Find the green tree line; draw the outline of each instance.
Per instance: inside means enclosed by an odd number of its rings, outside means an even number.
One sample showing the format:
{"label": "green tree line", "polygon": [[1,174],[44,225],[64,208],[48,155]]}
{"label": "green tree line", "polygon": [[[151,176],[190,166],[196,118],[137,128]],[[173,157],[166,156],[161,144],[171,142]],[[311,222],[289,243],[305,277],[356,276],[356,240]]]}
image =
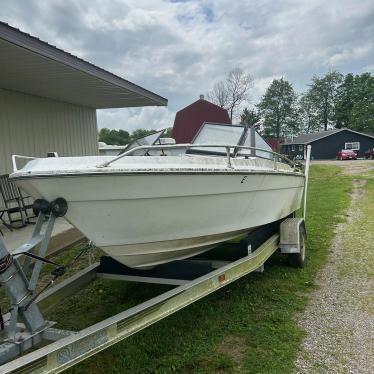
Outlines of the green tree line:
{"label": "green tree line", "polygon": [[[251,109],[245,108],[240,117],[242,124],[255,125],[262,134],[269,137],[281,138],[306,133],[343,127],[362,132],[374,133],[374,77],[368,72],[357,75],[351,73],[344,75],[336,71],[332,71],[322,76],[313,76],[305,91],[298,95],[294,89],[293,84],[284,78],[274,79],[267,88],[259,103]],[[151,134],[155,130],[140,129],[134,130],[131,134],[124,130],[112,130],[104,128],[99,131],[99,141],[114,145],[125,145],[135,139]],[[240,91],[240,99],[234,99],[235,103],[243,101],[250,87],[248,75],[244,74],[241,70],[236,73],[236,80],[230,78],[234,73],[227,78],[227,82],[238,81],[237,85],[226,83],[225,89],[218,90],[219,84],[211,95],[218,105],[225,107],[225,103],[221,103],[218,99],[226,95],[226,86],[243,87]],[[170,136],[171,128],[163,135]],[[240,81],[244,79],[244,83]]]}
{"label": "green tree line", "polygon": [[[126,131],[121,129],[117,130],[113,129],[103,128],[99,131],[99,141],[104,142],[109,145],[125,145],[136,139],[152,134],[157,131],[146,129],[138,129],[134,130],[131,134]],[[170,137],[171,128],[167,128],[162,137]]]}
{"label": "green tree line", "polygon": [[374,133],[374,77],[368,72],[358,75],[348,74],[344,75],[336,71],[332,71],[322,76],[313,76],[306,91],[297,95],[291,83],[283,78],[273,80],[257,105],[251,111],[246,107],[241,115],[241,123],[250,125],[256,123],[259,128],[264,135],[277,138],[333,128],[346,128],[369,133]]}

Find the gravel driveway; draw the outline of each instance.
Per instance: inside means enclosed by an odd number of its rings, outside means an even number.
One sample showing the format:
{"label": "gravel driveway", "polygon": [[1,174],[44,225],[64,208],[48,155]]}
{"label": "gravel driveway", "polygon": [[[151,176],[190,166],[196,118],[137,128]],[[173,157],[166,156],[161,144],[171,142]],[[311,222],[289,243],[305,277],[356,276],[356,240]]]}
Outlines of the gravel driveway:
{"label": "gravel driveway", "polygon": [[[306,310],[300,317],[299,324],[306,332],[306,336],[303,342],[301,350],[296,360],[296,373],[374,373],[374,217],[374,190],[373,181],[354,179],[351,205],[348,210],[346,222],[337,226],[336,231],[336,236],[333,242],[328,263],[317,278],[318,289],[312,293],[310,302]],[[344,164],[344,173],[361,175],[372,172],[374,168],[374,161],[354,161]]]}
{"label": "gravel driveway", "polygon": [[342,161],[338,160],[315,160],[310,163],[313,165],[326,165],[337,166],[342,167],[344,173],[346,174],[366,176],[368,172],[373,171],[374,169],[374,160],[365,160],[359,159],[361,160],[346,160]]}

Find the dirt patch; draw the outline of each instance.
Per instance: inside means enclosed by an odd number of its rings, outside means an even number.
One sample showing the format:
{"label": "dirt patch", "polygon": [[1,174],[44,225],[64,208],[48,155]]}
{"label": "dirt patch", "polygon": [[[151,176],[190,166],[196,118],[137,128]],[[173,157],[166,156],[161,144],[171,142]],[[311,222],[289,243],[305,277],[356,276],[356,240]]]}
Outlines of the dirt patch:
{"label": "dirt patch", "polygon": [[329,160],[315,160],[317,161],[312,161],[312,165],[328,165],[341,167],[343,174],[348,175],[362,175],[360,176],[366,175],[374,171],[374,160],[347,160],[343,161]]}
{"label": "dirt patch", "polygon": [[366,185],[367,184],[367,180],[354,179],[352,182],[354,187],[353,193],[357,192],[361,193],[365,192],[359,188],[362,187]]}
{"label": "dirt patch", "polygon": [[374,279],[371,274],[374,261],[374,220],[372,214],[374,195],[374,189],[365,188],[367,181],[358,179],[353,181],[353,187],[351,205],[347,211],[347,222],[338,225],[336,229],[336,236],[332,244],[329,262],[317,278],[318,289],[312,293],[311,300],[307,308],[300,318],[299,324],[308,333],[302,344],[302,349],[295,362],[297,373],[374,373],[374,306],[373,301]]}
{"label": "dirt patch", "polygon": [[[364,189],[362,188],[367,184],[367,180],[363,179],[354,179],[352,182],[354,188],[350,194],[350,195],[352,199],[352,205],[354,205],[358,199],[362,198],[365,193]],[[357,216],[356,217],[352,217],[357,219],[360,215],[360,210],[358,209],[351,209],[347,212],[346,216],[350,218],[349,219],[348,222],[351,223],[352,222],[352,218],[351,214],[353,213]]]}
{"label": "dirt patch", "polygon": [[246,339],[236,336],[230,335],[225,337],[223,341],[220,343],[216,349],[219,353],[223,353],[232,359],[237,365],[241,364],[245,354],[247,348],[247,344]]}
{"label": "dirt patch", "polygon": [[347,175],[364,175],[374,170],[374,167],[372,163],[369,164],[367,163],[363,164],[353,164],[348,167],[343,167],[343,173]]}

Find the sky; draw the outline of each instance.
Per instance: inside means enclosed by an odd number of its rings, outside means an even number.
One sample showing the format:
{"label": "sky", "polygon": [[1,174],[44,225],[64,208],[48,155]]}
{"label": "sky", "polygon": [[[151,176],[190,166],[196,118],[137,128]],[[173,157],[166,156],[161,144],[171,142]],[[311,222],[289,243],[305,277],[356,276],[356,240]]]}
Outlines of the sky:
{"label": "sky", "polygon": [[129,108],[98,110],[98,126],[131,131],[137,128],[157,129],[172,126],[176,111],[197,100],[200,94],[206,94],[216,82],[223,80],[230,70],[238,66],[252,76],[254,81],[247,106],[251,107],[257,103],[273,79],[283,77],[291,82],[298,93],[306,90],[312,75],[322,75],[331,70],[359,74],[366,71],[374,73],[374,0],[244,0],[240,1],[210,0],[173,1],[151,0],[1,0],[0,20],[20,29],[169,99],[168,107]]}

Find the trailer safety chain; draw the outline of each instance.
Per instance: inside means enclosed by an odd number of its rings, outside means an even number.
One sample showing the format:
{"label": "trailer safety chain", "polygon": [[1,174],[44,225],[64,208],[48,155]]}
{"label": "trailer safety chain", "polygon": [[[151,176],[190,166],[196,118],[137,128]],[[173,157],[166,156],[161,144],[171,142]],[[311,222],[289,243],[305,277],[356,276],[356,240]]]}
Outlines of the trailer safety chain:
{"label": "trailer safety chain", "polygon": [[28,301],[29,302],[20,309],[25,310],[27,310],[29,307],[39,296],[41,294],[48,288],[52,285],[53,285],[55,281],[57,278],[65,273],[65,267],[63,266],[59,266],[50,273],[54,276],[53,277],[40,291],[33,295],[33,297]]}
{"label": "trailer safety chain", "polygon": [[37,255],[29,252],[18,252],[17,255],[21,255],[21,254],[36,260],[49,264],[54,265],[58,267],[62,266],[53,261],[43,257]]}
{"label": "trailer safety chain", "polygon": [[80,253],[65,267],[69,267],[73,265],[83,254],[87,253],[89,249],[93,246],[91,241],[89,241],[82,249]]}
{"label": "trailer safety chain", "polygon": [[53,277],[42,289],[31,298],[27,304],[22,307],[23,310],[27,310],[28,307],[47,289],[54,284],[58,277],[64,275],[67,269],[74,265],[77,260],[85,253],[90,249],[91,245],[89,244],[84,247],[81,251],[69,264],[65,265],[60,265],[50,260],[29,253],[25,254],[31,257],[44,262],[58,266],[50,273]]}

